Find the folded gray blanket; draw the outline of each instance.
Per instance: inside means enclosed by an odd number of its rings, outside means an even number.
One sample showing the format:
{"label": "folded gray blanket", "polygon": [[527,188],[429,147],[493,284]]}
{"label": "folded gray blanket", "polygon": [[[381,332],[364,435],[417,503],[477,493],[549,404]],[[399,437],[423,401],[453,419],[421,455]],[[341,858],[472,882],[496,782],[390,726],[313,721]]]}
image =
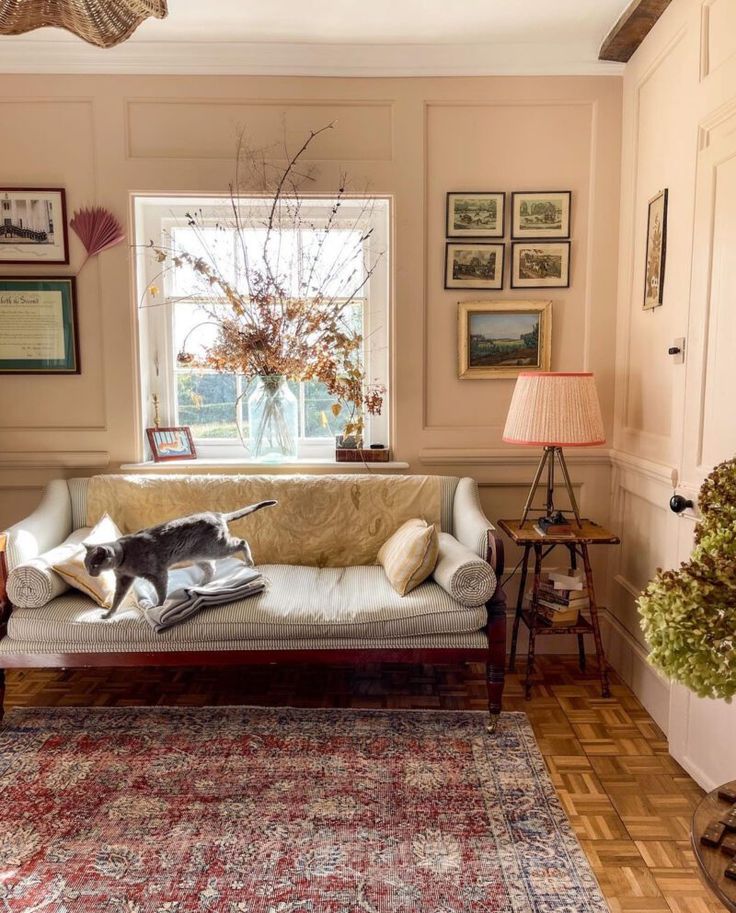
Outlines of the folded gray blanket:
{"label": "folded gray blanket", "polygon": [[260,592],[265,588],[265,580],[259,571],[234,558],[226,558],[216,562],[215,575],[209,583],[203,583],[203,571],[195,565],[170,570],[167,597],[163,605],[156,605],[157,598],[151,583],[142,579],[137,579],[134,586],[134,593],[138,605],[150,625],[158,633],[193,616],[202,609],[242,599]]}

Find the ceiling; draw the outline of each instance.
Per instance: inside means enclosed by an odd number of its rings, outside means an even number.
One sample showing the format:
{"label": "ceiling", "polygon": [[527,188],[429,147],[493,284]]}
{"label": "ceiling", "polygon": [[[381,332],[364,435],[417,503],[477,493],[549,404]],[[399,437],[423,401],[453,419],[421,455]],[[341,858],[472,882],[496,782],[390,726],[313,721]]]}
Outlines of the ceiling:
{"label": "ceiling", "polygon": [[621,66],[597,61],[599,45],[626,6],[626,0],[369,0],[208,0],[169,0],[169,18],[145,21],[133,37],[117,48],[101,51],[58,29],[44,29],[24,36],[0,38],[0,72],[275,73],[317,75],[439,75],[616,73]]}

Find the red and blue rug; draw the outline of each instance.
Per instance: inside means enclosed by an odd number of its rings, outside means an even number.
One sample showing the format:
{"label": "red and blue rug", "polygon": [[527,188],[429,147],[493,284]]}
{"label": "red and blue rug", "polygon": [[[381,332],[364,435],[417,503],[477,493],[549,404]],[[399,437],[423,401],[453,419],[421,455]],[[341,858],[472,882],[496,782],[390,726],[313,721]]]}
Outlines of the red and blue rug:
{"label": "red and blue rug", "polygon": [[555,794],[525,714],[503,714],[496,736],[486,734],[484,713],[217,708],[66,709],[10,711],[0,732],[0,909],[6,913],[34,910],[58,913],[422,913],[607,913],[606,903]]}

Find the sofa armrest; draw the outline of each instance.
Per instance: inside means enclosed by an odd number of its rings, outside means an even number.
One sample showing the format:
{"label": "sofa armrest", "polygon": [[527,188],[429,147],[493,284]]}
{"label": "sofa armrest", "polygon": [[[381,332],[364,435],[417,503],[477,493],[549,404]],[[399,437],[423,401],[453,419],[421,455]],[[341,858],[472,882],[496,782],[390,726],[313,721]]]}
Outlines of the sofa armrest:
{"label": "sofa armrest", "polygon": [[455,538],[470,549],[477,555],[487,560],[493,568],[499,581],[503,572],[503,547],[501,539],[496,535],[494,526],[486,516],[481,505],[477,482],[470,478],[461,478],[458,483],[455,493],[453,505],[453,525]]}
{"label": "sofa armrest", "polygon": [[5,530],[5,558],[8,572],[20,565],[62,543],[72,531],[72,516],[71,501],[66,480],[52,480],[46,487],[40,504],[29,516]]}

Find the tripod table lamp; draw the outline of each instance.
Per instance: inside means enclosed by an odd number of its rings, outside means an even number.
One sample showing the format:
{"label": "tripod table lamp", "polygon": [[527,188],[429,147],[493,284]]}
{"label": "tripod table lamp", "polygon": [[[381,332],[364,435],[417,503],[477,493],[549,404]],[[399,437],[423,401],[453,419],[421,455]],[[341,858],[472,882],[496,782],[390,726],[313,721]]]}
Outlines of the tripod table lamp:
{"label": "tripod table lamp", "polygon": [[547,520],[556,523],[566,522],[561,512],[554,509],[555,462],[559,464],[578,528],[582,525],[563,451],[567,447],[587,447],[605,444],[605,435],[594,376],[589,372],[521,372],[517,379],[502,438],[505,443],[544,448],[524,509],[520,526],[525,523],[543,473],[547,469],[546,501],[544,506]]}

